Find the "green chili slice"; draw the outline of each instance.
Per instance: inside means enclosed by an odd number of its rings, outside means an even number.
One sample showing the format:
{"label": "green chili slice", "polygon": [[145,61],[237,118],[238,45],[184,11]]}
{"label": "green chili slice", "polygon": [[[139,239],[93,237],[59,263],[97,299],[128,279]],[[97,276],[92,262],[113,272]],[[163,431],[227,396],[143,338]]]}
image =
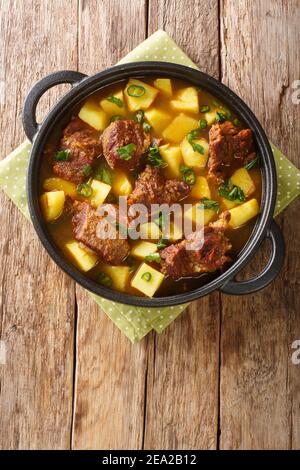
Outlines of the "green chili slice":
{"label": "green chili slice", "polygon": [[141,277],[144,281],[149,282],[151,280],[152,276],[150,272],[145,272]]}
{"label": "green chili slice", "polygon": [[135,85],[131,84],[127,89],[127,94],[132,97],[140,97],[144,95],[146,91],[144,87],[139,85]]}
{"label": "green chili slice", "polygon": [[200,112],[203,113],[205,113],[210,111],[210,107],[208,105],[204,105],[200,108]]}

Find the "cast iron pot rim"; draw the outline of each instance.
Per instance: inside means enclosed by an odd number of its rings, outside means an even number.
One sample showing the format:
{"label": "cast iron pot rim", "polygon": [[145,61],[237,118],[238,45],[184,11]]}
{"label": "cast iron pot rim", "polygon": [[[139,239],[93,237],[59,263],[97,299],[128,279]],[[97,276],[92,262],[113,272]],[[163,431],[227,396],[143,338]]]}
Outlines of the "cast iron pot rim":
{"label": "cast iron pot rim", "polygon": [[[237,274],[249,261],[254,255],[265,237],[267,229],[273,217],[276,198],[276,173],[273,155],[270,145],[263,129],[253,112],[236,94],[223,84],[212,77],[196,69],[176,64],[161,62],[137,62],[119,65],[112,67],[94,75],[83,79],[64,95],[50,111],[43,121],[34,137],[30,158],[27,177],[27,190],[29,210],[33,225],[43,245],[57,265],[79,284],[90,292],[115,302],[142,307],[166,307],[186,303],[199,298],[223,286]],[[62,114],[73,107],[89,95],[98,89],[133,76],[140,77],[150,75],[163,75],[169,77],[178,78],[192,83],[206,89],[220,99],[239,115],[254,132],[255,139],[264,163],[262,174],[263,185],[262,192],[261,213],[250,237],[236,261],[223,273],[208,283],[192,291],[186,293],[164,297],[147,298],[134,296],[105,288],[87,277],[67,261],[59,251],[47,230],[40,211],[38,195],[38,179],[35,175],[35,170],[39,164],[40,150],[47,141],[49,135]]]}

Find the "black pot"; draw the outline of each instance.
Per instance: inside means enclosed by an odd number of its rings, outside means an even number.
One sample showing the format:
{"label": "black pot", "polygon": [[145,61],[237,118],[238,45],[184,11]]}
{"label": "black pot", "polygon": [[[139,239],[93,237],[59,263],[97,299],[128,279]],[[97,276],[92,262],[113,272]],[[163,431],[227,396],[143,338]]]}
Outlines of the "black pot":
{"label": "black pot", "polygon": [[[47,76],[36,83],[30,91],[25,101],[23,113],[23,124],[26,135],[33,143],[30,158],[27,181],[27,189],[29,208],[32,221],[39,238],[52,258],[62,269],[87,290],[111,300],[122,303],[145,307],[158,307],[176,305],[197,299],[217,289],[228,294],[246,294],[253,293],[267,286],[277,275],[283,264],[285,248],[281,231],[273,219],[277,188],[275,164],[272,151],[265,133],[256,117],[244,102],[228,88],[213,78],[197,70],[179,65],[161,62],[140,62],[112,67],[91,77],[74,71],[61,71]],[[261,212],[250,238],[234,263],[223,273],[205,285],[187,293],[159,298],[142,298],[107,289],[84,275],[64,258],[50,236],[42,216],[39,201],[39,174],[43,151],[51,133],[56,128],[61,129],[68,121],[75,108],[91,94],[103,87],[131,77],[146,77],[149,76],[161,76],[185,80],[196,86],[202,87],[224,102],[252,129],[257,149],[262,158],[262,193]],[[272,254],[263,271],[250,280],[238,282],[234,280],[235,275],[251,260],[265,237],[272,241]],[[52,109],[41,124],[36,123],[36,106],[41,97],[49,88],[62,83],[68,83],[73,86]]]}

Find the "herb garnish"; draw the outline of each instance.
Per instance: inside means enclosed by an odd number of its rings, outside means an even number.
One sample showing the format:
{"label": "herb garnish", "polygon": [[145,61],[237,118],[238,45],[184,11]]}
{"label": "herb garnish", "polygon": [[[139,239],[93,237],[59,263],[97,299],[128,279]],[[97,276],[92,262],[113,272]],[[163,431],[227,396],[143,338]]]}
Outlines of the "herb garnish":
{"label": "herb garnish", "polygon": [[89,184],[85,183],[81,183],[77,185],[76,190],[79,195],[87,198],[91,196],[93,191],[92,187]]}
{"label": "herb garnish", "polygon": [[136,145],[133,143],[129,143],[128,145],[121,147],[118,148],[117,151],[121,158],[125,160],[130,160],[132,157],[136,149]]}
{"label": "herb garnish", "polygon": [[89,176],[90,176],[93,170],[91,165],[87,164],[85,166],[84,164],[83,171],[84,175],[88,177]]}
{"label": "herb garnish", "polygon": [[245,169],[249,170],[257,166],[258,166],[260,160],[260,156],[257,156],[256,158],[248,162],[244,167]]}
{"label": "herb garnish", "polygon": [[168,165],[167,164],[164,160],[163,160],[158,148],[157,144],[154,144],[154,145],[150,147],[147,160],[150,165],[158,168],[162,168]]}
{"label": "herb garnish", "polygon": [[210,111],[210,107],[208,105],[204,105],[200,108],[200,112],[203,113],[205,113]]}
{"label": "herb garnish", "polygon": [[113,115],[110,119],[110,121],[111,123],[116,121],[118,120],[122,120],[123,118],[123,116],[119,115]]}
{"label": "herb garnish", "polygon": [[110,95],[106,100],[116,105],[120,108],[124,107],[123,101],[120,99],[112,95]]}
{"label": "herb garnish", "polygon": [[205,152],[205,150],[203,146],[199,144],[194,142],[194,140],[199,136],[199,132],[202,130],[199,128],[192,130],[191,132],[187,134],[187,139],[190,144],[195,152],[197,152],[203,155]]}
{"label": "herb garnish", "polygon": [[180,168],[180,172],[181,172],[183,176],[183,180],[189,185],[194,185],[196,181],[196,177],[195,173],[193,169],[187,166],[183,165],[181,165]]}
{"label": "herb garnish", "polygon": [[100,272],[98,276],[98,279],[99,283],[106,287],[112,287],[113,283],[111,277],[105,273],[104,272]]}
{"label": "herb garnish", "polygon": [[204,209],[211,209],[215,211],[215,212],[219,212],[220,206],[219,208],[219,204],[217,201],[207,198],[202,198],[200,202],[200,205],[203,206]]}
{"label": "herb garnish", "polygon": [[235,201],[239,203],[244,202],[246,198],[244,193],[242,189],[238,186],[234,185],[229,181],[231,180],[227,180],[220,186],[218,190],[218,194],[222,197],[231,201]]}
{"label": "herb garnish", "polygon": [[159,264],[161,262],[161,258],[159,253],[152,253],[148,255],[145,258],[145,260],[151,262],[155,262]]}
{"label": "herb garnish", "polygon": [[112,176],[111,171],[107,168],[103,166],[99,168],[94,178],[105,183],[109,185],[112,185]]}
{"label": "herb garnish", "polygon": [[168,245],[168,241],[164,239],[161,239],[157,244],[158,251],[159,250],[164,248]]}
{"label": "herb garnish", "polygon": [[217,111],[216,114],[216,118],[217,122],[218,122],[222,123],[226,121],[227,118],[225,114],[219,111]]}
{"label": "herb garnish", "polygon": [[70,157],[70,150],[68,149],[64,149],[66,150],[60,150],[54,153],[53,160],[58,161],[68,161]]}

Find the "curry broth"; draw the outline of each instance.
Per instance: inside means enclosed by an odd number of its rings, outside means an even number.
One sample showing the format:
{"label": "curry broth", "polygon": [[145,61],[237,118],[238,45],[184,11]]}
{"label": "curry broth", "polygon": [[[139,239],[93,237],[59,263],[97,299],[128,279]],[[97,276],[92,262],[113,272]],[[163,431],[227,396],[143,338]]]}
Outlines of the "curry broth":
{"label": "curry broth", "polygon": [[[159,297],[163,296],[179,294],[184,292],[193,290],[205,284],[219,275],[219,271],[212,273],[203,273],[197,276],[188,277],[182,278],[176,281],[167,276],[154,295]],[[71,222],[71,216],[66,214],[53,221],[46,224],[53,239],[58,247],[64,255],[71,263],[75,264],[73,259],[68,253],[65,248],[66,243],[74,240]],[[238,257],[239,253],[245,245],[251,234],[256,221],[255,217],[246,224],[236,229],[227,229],[226,234],[232,244],[232,248],[229,254],[233,261]],[[199,90],[199,109],[204,105],[214,108],[218,107],[229,111],[231,115],[230,120],[237,118],[230,111],[227,106],[223,106],[221,102],[217,100],[209,93],[203,90]],[[256,198],[260,205],[261,199],[261,172],[259,168],[255,167],[248,171],[255,185],[255,191],[251,194],[251,198]],[[125,88],[126,82],[125,81],[112,86],[106,87],[92,96],[94,101],[98,102],[109,95],[113,95],[121,88]],[[174,118],[179,113],[170,107],[170,98],[158,95],[153,104],[168,112]],[[49,160],[46,157],[42,163],[41,172],[41,194],[43,191],[43,181],[54,176]],[[102,272],[103,263],[98,262],[95,267],[84,274],[98,283],[100,273]],[[210,182],[211,198],[220,204],[221,211],[225,210],[222,204],[222,200],[218,193],[218,188]],[[172,79],[173,95],[176,95],[177,91],[191,85],[179,80]],[[233,174],[235,170],[242,167],[241,162],[236,159],[233,164],[226,168],[226,178],[228,178]],[[210,125],[205,128],[200,130],[199,137],[208,140]],[[126,290],[127,293],[139,296],[144,295],[132,287],[128,284]],[[199,200],[190,196],[178,203],[182,204],[199,202]],[[203,113],[199,112],[198,114],[185,112],[186,114],[199,121],[203,118]],[[204,170],[194,169],[196,176],[207,176],[207,167]],[[135,119],[135,113],[131,113],[127,110],[126,115],[122,118],[129,119]],[[59,139],[53,139],[50,145],[51,150],[58,145]],[[162,138],[161,134],[157,133],[151,129],[151,136],[157,139]],[[131,172],[126,173],[133,185],[136,177]],[[153,86],[154,79],[143,79],[144,82]],[[149,262],[147,263],[155,269],[158,269],[158,264]],[[103,162],[104,156],[98,158],[100,166]],[[167,168],[162,168],[162,171],[167,178]],[[143,261],[136,260],[136,269]],[[217,211],[212,221],[218,219]],[[130,279],[134,276],[134,267]],[[73,115],[77,115],[77,108]],[[154,243],[158,241],[148,239]],[[162,145],[169,142],[163,141]],[[125,259],[124,265],[128,265]],[[240,124],[242,130],[244,125]],[[100,138],[101,132],[98,133]],[[133,243],[129,240],[129,244]]]}

